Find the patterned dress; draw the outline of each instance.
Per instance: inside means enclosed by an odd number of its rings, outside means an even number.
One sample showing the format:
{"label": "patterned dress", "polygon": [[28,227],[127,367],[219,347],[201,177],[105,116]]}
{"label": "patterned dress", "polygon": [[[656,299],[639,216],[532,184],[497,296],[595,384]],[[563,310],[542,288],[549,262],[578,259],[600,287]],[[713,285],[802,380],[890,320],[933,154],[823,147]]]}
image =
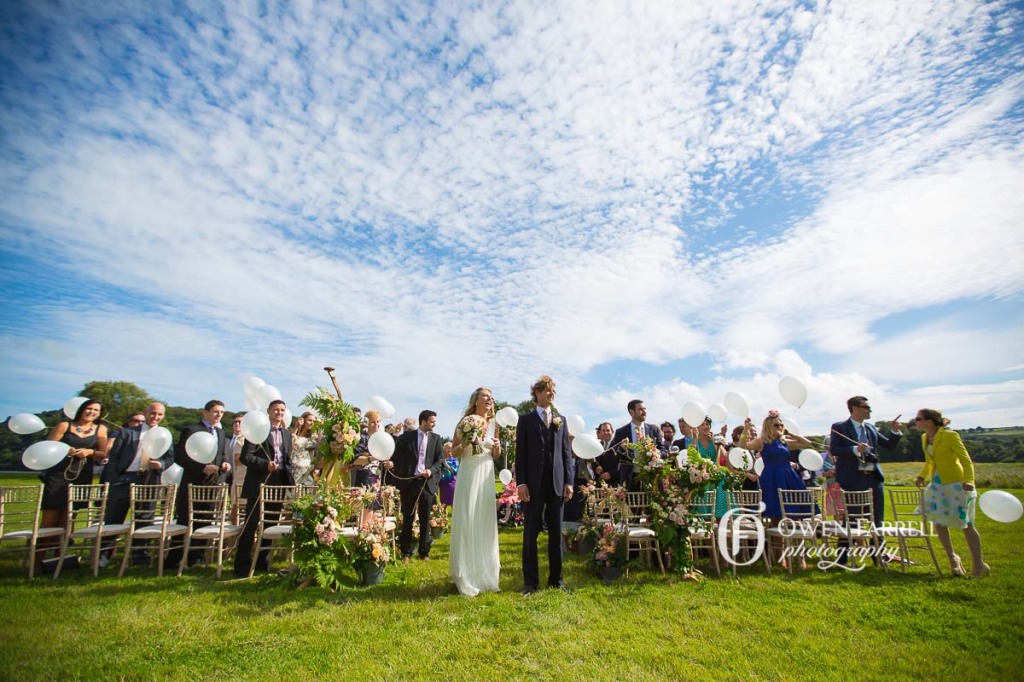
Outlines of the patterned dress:
{"label": "patterned dress", "polygon": [[[728,498],[725,487],[726,480],[723,478],[716,487],[715,518],[718,519],[722,518],[729,509]],[[702,458],[710,460],[714,463],[718,465],[718,448],[716,443],[712,439],[706,446],[699,437],[694,442],[695,447]]]}

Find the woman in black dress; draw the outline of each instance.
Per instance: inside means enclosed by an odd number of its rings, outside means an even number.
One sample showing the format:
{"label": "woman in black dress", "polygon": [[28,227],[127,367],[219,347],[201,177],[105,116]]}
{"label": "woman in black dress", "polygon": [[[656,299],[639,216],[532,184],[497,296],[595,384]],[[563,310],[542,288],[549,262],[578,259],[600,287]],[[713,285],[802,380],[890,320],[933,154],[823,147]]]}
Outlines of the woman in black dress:
{"label": "woman in black dress", "polygon": [[88,400],[79,407],[73,420],[60,422],[48,435],[47,440],[67,443],[71,448],[66,458],[43,472],[40,476],[45,486],[41,506],[42,512],[41,527],[67,527],[68,484],[92,484],[94,476],[94,460],[99,461],[106,457],[107,435],[106,427],[100,423],[101,405],[97,400]]}

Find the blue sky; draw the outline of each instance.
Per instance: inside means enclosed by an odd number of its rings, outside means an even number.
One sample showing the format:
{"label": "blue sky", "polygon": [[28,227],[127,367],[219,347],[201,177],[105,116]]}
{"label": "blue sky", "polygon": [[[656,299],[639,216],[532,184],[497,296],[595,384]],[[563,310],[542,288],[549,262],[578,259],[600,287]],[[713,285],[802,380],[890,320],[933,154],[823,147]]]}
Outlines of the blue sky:
{"label": "blue sky", "polygon": [[[492,386],[498,399],[519,402],[542,372],[557,378],[561,410],[621,425],[630,398],[645,398],[652,420],[675,419],[688,399],[717,404],[728,390],[746,394],[755,420],[777,407],[814,433],[843,416],[849,395],[868,394],[880,419],[934,406],[960,426],[1024,424],[1024,229],[1024,23],[1019,5],[996,2],[743,2],[290,3],[3,3],[0,12],[0,274],[5,303],[0,320],[0,414],[54,409],[92,379],[133,381],[170,404],[198,406],[213,396],[243,410],[242,382],[253,374],[278,387],[293,408],[333,364],[349,400],[385,395],[404,417],[429,406],[447,432],[476,385]],[[784,374],[803,379],[810,396],[801,409],[786,407],[776,387]]]}

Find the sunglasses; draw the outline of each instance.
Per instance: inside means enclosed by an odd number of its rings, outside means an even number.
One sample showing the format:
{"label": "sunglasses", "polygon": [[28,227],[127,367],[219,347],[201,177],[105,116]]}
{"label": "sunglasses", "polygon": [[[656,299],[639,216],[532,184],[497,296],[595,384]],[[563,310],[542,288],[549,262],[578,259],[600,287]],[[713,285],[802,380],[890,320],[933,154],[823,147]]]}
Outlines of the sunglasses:
{"label": "sunglasses", "polygon": [[914,419],[914,421],[926,421],[927,419],[925,417],[917,416]]}

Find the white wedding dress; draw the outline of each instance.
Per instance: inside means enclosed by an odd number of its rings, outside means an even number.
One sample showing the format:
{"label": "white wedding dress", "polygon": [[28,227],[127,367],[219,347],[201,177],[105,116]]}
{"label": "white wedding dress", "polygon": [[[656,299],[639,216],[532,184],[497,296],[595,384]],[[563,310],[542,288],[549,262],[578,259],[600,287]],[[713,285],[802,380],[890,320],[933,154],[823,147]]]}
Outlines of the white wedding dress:
{"label": "white wedding dress", "polygon": [[464,455],[460,462],[454,494],[451,529],[450,558],[450,576],[461,594],[468,596],[474,596],[483,591],[498,591],[500,570],[495,493],[495,477],[491,446],[495,424],[492,419],[483,438],[484,445],[482,454]]}

